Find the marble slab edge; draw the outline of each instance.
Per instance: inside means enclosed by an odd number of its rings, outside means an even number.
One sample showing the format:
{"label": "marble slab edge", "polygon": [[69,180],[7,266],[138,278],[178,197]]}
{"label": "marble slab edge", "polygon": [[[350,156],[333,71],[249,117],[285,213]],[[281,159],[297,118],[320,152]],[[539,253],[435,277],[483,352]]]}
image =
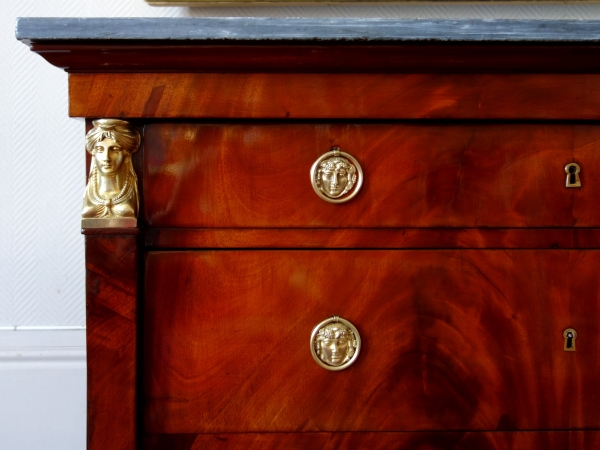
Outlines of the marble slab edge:
{"label": "marble slab edge", "polygon": [[16,19],[16,37],[25,43],[51,41],[106,41],[166,40],[173,41],[371,41],[396,42],[400,41],[477,42],[600,42],[600,21],[594,20],[465,20],[398,19],[298,18],[40,18],[29,17]]}

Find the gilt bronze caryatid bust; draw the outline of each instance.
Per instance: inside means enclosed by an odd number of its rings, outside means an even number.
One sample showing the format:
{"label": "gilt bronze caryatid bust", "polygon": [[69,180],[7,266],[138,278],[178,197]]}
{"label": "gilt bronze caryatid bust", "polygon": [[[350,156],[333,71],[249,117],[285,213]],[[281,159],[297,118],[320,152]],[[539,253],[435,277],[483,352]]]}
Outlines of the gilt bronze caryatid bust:
{"label": "gilt bronze caryatid bust", "polygon": [[137,218],[139,206],[137,178],[131,159],[132,154],[139,149],[141,138],[139,133],[126,121],[115,119],[101,119],[93,122],[94,127],[86,134],[86,149],[92,156],[88,182],[84,195],[82,218],[82,228],[127,227],[137,227]]}

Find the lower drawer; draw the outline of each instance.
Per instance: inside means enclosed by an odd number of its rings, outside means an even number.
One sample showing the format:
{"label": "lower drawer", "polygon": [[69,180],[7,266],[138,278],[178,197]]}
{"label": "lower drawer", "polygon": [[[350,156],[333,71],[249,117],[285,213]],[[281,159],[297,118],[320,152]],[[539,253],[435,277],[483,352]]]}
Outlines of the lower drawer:
{"label": "lower drawer", "polygon": [[600,431],[551,431],[529,432],[466,432],[433,432],[387,433],[383,432],[363,433],[269,433],[156,435],[146,436],[144,450],[272,450],[276,449],[297,450],[472,450],[595,450],[600,448]]}
{"label": "lower drawer", "polygon": [[[600,427],[600,391],[596,387],[600,374],[598,325],[600,321],[599,280],[600,252],[551,250],[333,250],[299,251],[277,250],[273,251],[190,251],[150,252],[146,258],[145,315],[145,428],[148,433],[315,432],[446,430],[551,430]],[[321,368],[311,357],[309,339],[314,325],[335,314],[355,324],[362,338],[362,349],[354,365],[336,372]],[[576,351],[565,351],[563,331],[569,327],[577,330]]]}

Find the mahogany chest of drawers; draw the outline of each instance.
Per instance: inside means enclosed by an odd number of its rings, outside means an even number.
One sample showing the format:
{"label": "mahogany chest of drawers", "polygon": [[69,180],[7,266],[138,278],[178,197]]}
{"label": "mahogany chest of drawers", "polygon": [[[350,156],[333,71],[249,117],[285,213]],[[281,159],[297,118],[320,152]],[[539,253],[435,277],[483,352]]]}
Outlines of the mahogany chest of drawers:
{"label": "mahogany chest of drawers", "polygon": [[[197,19],[191,21],[22,19],[17,35],[51,63],[69,70],[70,115],[88,119],[117,118],[129,121],[142,135],[142,146],[132,160],[139,178],[140,206],[138,227],[86,229],[88,332],[89,449],[165,450],[222,449],[588,449],[599,448],[600,310],[600,211],[596,185],[600,179],[600,50],[595,22],[436,21]],[[360,192],[344,204],[328,202],[311,187],[310,167],[325,153],[336,150],[352,155],[362,168]],[[360,351],[345,370],[326,370],[311,353],[311,331],[323,320],[339,316],[353,323],[360,334]]]}

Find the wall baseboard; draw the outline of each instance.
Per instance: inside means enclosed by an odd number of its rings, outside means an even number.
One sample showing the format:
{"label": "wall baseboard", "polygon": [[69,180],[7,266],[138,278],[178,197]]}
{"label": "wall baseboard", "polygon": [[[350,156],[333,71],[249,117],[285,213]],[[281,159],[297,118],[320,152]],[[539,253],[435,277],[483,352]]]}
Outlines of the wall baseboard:
{"label": "wall baseboard", "polygon": [[71,326],[0,326],[0,331],[70,331],[85,330],[86,328],[85,326],[77,325]]}
{"label": "wall baseboard", "polygon": [[86,369],[85,328],[69,329],[53,327],[41,329],[0,331],[0,395],[3,405],[0,409],[0,447],[4,450],[37,450],[41,448],[48,450],[84,450],[86,446]]}

